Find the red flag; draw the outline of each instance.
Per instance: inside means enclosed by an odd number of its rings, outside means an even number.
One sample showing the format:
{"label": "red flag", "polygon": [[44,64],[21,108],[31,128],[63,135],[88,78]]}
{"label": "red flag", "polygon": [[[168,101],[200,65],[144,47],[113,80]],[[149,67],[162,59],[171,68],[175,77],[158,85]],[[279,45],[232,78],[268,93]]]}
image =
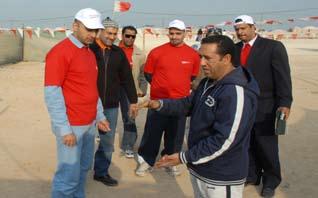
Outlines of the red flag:
{"label": "red flag", "polygon": [[270,20],[265,20],[264,19],[263,24],[267,24],[271,25],[276,24],[281,24],[281,22],[277,20],[269,19]]}
{"label": "red flag", "polygon": [[115,1],[114,4],[114,12],[125,12],[129,10],[131,6],[131,3],[127,2],[119,1]]}
{"label": "red flag", "polygon": [[309,17],[309,19],[314,20],[318,20],[318,16],[311,16],[313,17]]}
{"label": "red flag", "polygon": [[30,39],[32,39],[32,33],[33,35],[32,29],[25,29],[25,30],[27,33]]}
{"label": "red flag", "polygon": [[14,28],[9,30],[14,34],[15,38],[17,35],[16,36],[17,30],[18,29]]}
{"label": "red flag", "polygon": [[152,29],[150,28],[145,28],[144,30],[144,34],[149,34],[153,35],[154,33]]}

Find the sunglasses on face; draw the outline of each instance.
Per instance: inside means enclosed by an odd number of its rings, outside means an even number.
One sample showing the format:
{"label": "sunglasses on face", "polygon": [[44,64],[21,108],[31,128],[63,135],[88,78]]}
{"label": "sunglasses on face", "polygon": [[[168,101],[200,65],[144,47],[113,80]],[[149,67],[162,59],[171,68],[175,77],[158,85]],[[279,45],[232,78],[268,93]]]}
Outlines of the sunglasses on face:
{"label": "sunglasses on face", "polygon": [[124,38],[131,38],[135,39],[136,37],[136,35],[132,35],[127,34],[123,35],[126,37]]}

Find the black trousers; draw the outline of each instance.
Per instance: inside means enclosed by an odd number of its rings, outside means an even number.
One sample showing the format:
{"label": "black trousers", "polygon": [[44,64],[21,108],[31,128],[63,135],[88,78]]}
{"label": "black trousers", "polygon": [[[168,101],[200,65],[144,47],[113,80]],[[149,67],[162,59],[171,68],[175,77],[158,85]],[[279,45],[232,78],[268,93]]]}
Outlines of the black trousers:
{"label": "black trousers", "polygon": [[186,116],[171,116],[161,115],[160,113],[153,110],[148,110],[147,114],[146,125],[145,123],[144,133],[138,150],[138,154],[143,157],[143,158],[149,165],[153,166],[159,151],[162,137],[164,132],[164,148],[161,153],[162,156],[166,154],[169,155],[181,151],[183,143],[185,130]]}
{"label": "black trousers", "polygon": [[251,132],[251,139],[249,153],[249,173],[247,181],[255,183],[262,181],[264,187],[268,187],[274,189],[280,184],[281,180],[281,173],[279,157],[278,137],[274,132],[275,116],[268,116],[264,121],[255,123]]}

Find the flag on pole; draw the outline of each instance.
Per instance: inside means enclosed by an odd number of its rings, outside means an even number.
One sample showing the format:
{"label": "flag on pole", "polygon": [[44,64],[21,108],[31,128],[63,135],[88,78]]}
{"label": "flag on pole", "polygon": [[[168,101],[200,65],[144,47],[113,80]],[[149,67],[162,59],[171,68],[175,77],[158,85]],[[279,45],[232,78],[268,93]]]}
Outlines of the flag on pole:
{"label": "flag on pole", "polygon": [[124,12],[128,11],[131,7],[131,3],[122,1],[115,0],[114,5],[114,10],[112,11],[117,12]]}

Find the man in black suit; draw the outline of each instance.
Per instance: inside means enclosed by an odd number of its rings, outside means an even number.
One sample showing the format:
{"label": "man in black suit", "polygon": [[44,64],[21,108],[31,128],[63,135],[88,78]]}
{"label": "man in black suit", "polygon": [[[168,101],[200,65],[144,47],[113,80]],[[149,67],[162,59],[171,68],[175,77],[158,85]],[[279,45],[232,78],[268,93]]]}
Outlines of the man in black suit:
{"label": "man in black suit", "polygon": [[281,182],[281,174],[278,150],[278,137],[275,133],[275,120],[276,112],[279,111],[285,114],[285,121],[289,117],[292,100],[292,89],[289,62],[286,50],[282,43],[274,40],[263,38],[256,34],[256,28],[252,17],[245,15],[241,15],[236,18],[234,22],[234,27],[237,35],[241,42],[237,43],[236,64],[247,68],[251,71],[258,83],[261,91],[258,104],[258,109],[255,123],[251,132],[251,141],[249,155],[250,159],[249,170],[249,174],[247,179],[247,183],[257,185],[262,181],[263,187],[261,195],[265,197],[274,197],[275,189]]}

